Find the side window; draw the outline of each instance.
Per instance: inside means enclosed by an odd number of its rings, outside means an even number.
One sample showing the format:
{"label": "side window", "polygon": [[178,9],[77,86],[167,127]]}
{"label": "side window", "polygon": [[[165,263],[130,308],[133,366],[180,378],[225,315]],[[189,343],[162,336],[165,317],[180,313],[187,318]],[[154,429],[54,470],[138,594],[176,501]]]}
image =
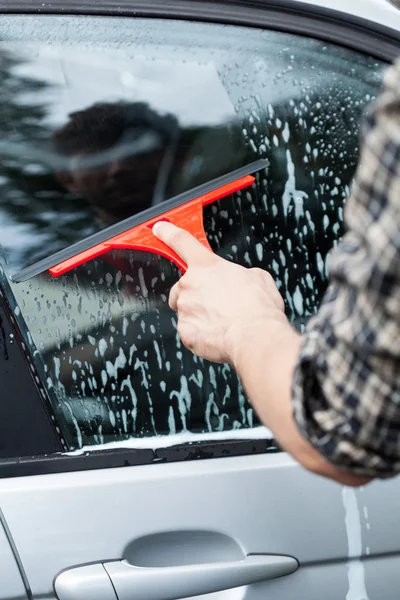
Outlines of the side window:
{"label": "side window", "polygon": [[55,280],[48,272],[19,285],[11,280],[11,274],[101,229],[263,156],[270,166],[257,174],[255,185],[204,208],[205,229],[214,252],[243,265],[263,267],[272,273],[285,300],[287,314],[299,331],[316,311],[327,284],[327,254],[342,236],[344,202],[349,193],[359,150],[359,125],[363,109],[377,94],[384,64],[364,55],[319,41],[277,32],[198,23],[92,18],[86,30],[76,27],[76,19],[48,19],[52,40],[41,40],[33,18],[12,18],[9,41],[0,42],[0,131],[0,212],[2,256],[2,282],[48,395],[52,410],[70,450],[130,439],[185,433],[195,435],[253,428],[259,424],[231,367],[197,359],[181,345],[176,329],[176,316],[168,307],[168,292],[179,276],[177,269],[164,258],[143,252],[113,251]]}

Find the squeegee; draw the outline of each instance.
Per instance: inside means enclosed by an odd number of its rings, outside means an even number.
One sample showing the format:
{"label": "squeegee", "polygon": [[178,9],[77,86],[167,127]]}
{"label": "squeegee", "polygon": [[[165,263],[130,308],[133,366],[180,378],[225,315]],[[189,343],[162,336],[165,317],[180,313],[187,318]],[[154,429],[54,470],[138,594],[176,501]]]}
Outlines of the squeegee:
{"label": "squeegee", "polygon": [[47,271],[54,277],[58,277],[93,259],[115,249],[139,250],[154,253],[169,259],[184,273],[188,267],[175,252],[152,234],[152,226],[159,221],[168,221],[192,234],[206,247],[211,250],[204,230],[203,217],[203,207],[236,192],[252,185],[255,180],[254,173],[267,167],[269,161],[261,159],[247,165],[174,197],[158,205],[126,219],[76,243],[20,271],[10,278],[15,282],[23,282]]}

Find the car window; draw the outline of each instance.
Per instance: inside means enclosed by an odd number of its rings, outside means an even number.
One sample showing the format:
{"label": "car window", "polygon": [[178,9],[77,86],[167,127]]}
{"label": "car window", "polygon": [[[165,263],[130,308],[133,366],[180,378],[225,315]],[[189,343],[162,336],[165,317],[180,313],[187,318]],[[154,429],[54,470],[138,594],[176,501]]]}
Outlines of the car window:
{"label": "car window", "polygon": [[342,235],[344,201],[349,194],[359,150],[359,125],[364,108],[378,93],[384,64],[371,57],[321,41],[279,32],[203,23],[116,18],[2,17],[8,34],[0,44],[0,156],[0,239],[2,251],[2,283],[48,395],[56,421],[71,450],[130,439],[187,433],[231,432],[257,427],[258,421],[246,399],[240,382],[230,366],[213,364],[195,357],[182,346],[176,328],[176,316],[168,307],[168,293],[180,274],[166,259],[143,252],[116,250],[88,263],[57,279],[46,272],[24,283],[12,283],[9,275],[103,228],[261,157],[268,159],[269,167],[257,173],[254,185],[203,208],[207,238],[216,253],[241,264],[270,270],[284,298],[288,317],[300,331],[316,311],[327,284],[327,254]]}

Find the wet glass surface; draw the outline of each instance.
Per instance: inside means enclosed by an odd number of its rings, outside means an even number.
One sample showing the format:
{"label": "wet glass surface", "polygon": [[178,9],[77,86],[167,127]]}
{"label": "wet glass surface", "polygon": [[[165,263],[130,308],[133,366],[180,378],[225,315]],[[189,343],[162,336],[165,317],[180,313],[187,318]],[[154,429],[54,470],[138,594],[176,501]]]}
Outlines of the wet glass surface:
{"label": "wet glass surface", "polygon": [[236,376],[228,366],[211,364],[194,357],[182,347],[176,332],[176,318],[166,304],[169,290],[179,273],[167,260],[145,253],[120,251],[109,253],[56,280],[46,273],[22,284],[11,283],[7,276],[111,224],[261,157],[269,159],[269,169],[258,173],[254,186],[204,208],[205,231],[214,250],[229,260],[270,270],[283,294],[289,318],[300,331],[319,305],[327,280],[326,255],[341,237],[344,203],[349,191],[358,155],[360,117],[365,106],[378,93],[383,65],[361,54],[313,40],[276,32],[209,24],[120,18],[3,17],[4,35],[0,44],[0,241],[2,248],[3,282],[41,376],[49,392],[52,409],[71,449],[135,437],[191,432],[227,431],[252,427],[258,423]]}

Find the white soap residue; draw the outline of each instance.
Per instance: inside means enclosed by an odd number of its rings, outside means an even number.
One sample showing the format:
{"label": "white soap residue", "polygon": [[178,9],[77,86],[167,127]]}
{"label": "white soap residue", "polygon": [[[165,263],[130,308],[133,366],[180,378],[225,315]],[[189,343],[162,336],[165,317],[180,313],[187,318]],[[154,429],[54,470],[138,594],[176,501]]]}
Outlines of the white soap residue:
{"label": "white soap residue", "polygon": [[143,268],[141,266],[138,270],[139,281],[140,283],[140,288],[144,298],[148,299],[148,291],[147,287],[145,283]]}
{"label": "white soap residue", "polygon": [[132,405],[131,412],[133,423],[133,429],[134,431],[136,427],[137,413],[137,407],[138,403],[137,396],[132,385],[131,378],[130,374],[122,383],[121,386],[121,391],[122,391],[126,388],[128,389],[131,397]]}
{"label": "white soap residue", "polygon": [[60,377],[61,367],[61,362],[59,358],[58,357],[54,357],[53,362],[54,360],[55,372],[55,376],[58,381]]}
{"label": "white soap residue", "polygon": [[121,412],[121,414],[123,425],[124,432],[127,433],[128,423],[127,418],[127,414],[125,409],[124,408]]}
{"label": "white soap residue", "polygon": [[285,124],[284,128],[282,132],[282,137],[287,144],[290,138],[290,131],[288,122],[285,122]]}
{"label": "white soap residue", "polygon": [[80,449],[70,452],[62,453],[69,456],[74,456],[92,452],[116,449],[150,449],[154,450],[162,448],[166,448],[179,445],[203,442],[212,442],[224,440],[230,441],[235,440],[262,440],[273,439],[272,433],[266,427],[261,426],[249,429],[239,429],[217,432],[203,433],[183,432],[172,435],[136,438],[97,445],[85,446]]}
{"label": "white soap residue", "polygon": [[317,252],[316,257],[317,265],[316,265],[319,272],[322,277],[325,277],[325,264],[321,254],[319,253],[321,252]]}
{"label": "white soap residue", "polygon": [[297,312],[301,317],[304,313],[303,296],[300,289],[298,285],[297,285],[295,290],[293,294],[293,302]]}
{"label": "white soap residue", "polygon": [[64,400],[63,404],[65,408],[68,412],[72,423],[75,430],[78,442],[78,444],[82,444],[82,436],[80,428],[77,420],[69,403],[65,401]]}
{"label": "white soap residue", "polygon": [[364,566],[360,558],[362,553],[361,519],[356,492],[353,488],[344,487],[342,491],[342,498],[345,511],[345,524],[348,543],[348,575],[349,589],[345,600],[368,600],[365,582],[365,571]]}
{"label": "white soap residue", "polygon": [[203,378],[204,380],[203,372],[199,369],[198,369],[196,374],[193,373],[189,378],[190,381],[193,381],[201,390],[201,388],[203,384]]}
{"label": "white soap residue", "polygon": [[184,430],[186,430],[186,416],[190,410],[191,404],[191,397],[188,386],[188,381],[185,375],[180,376],[181,388],[179,392],[176,390],[172,391],[170,395],[170,400],[177,399],[178,403],[178,408],[181,417]]}
{"label": "white soap residue", "polygon": [[172,436],[176,434],[176,427],[174,414],[173,409],[170,405],[169,411],[169,415],[168,420],[169,428],[171,432]]}
{"label": "white soap residue", "polygon": [[268,111],[270,119],[273,119],[274,115],[274,110],[272,104],[268,104]]}
{"label": "white soap residue", "polygon": [[307,193],[296,189],[295,168],[294,162],[293,162],[290,150],[286,150],[288,177],[282,199],[284,213],[286,218],[288,215],[288,209],[291,202],[294,202],[295,214],[297,221],[304,213],[304,200],[308,199]]}
{"label": "white soap residue", "polygon": [[118,369],[122,369],[126,366],[127,360],[124,351],[120,347],[119,353],[114,363],[110,361],[106,361],[106,370],[109,377],[112,377],[117,380],[118,378]]}
{"label": "white soap residue", "polygon": [[108,345],[105,339],[103,338],[101,339],[100,340],[98,345],[99,347],[99,351],[101,356],[104,357],[104,355],[108,346]]}
{"label": "white soap residue", "polygon": [[128,328],[129,322],[127,318],[125,316],[123,319],[122,330],[123,336],[126,336]]}
{"label": "white soap residue", "polygon": [[162,367],[162,359],[158,342],[155,340],[153,340],[153,343],[157,358],[159,370],[160,369],[161,371]]}
{"label": "white soap residue", "polygon": [[259,261],[261,262],[263,258],[263,246],[261,243],[257,243],[255,247],[256,249],[257,256]]}

